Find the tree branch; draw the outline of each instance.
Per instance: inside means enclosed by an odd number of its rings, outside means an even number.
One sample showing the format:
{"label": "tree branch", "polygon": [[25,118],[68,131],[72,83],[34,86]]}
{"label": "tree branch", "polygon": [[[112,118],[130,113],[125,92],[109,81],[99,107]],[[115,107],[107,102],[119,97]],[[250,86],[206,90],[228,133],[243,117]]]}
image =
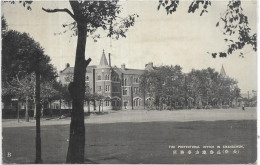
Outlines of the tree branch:
{"label": "tree branch", "polygon": [[92,59],[90,58],[87,59],[89,60],[85,60],[85,67],[87,67],[88,66]]}
{"label": "tree branch", "polygon": [[62,9],[48,9],[42,8],[42,10],[49,13],[60,12],[65,12],[69,14],[74,20],[76,20],[74,15],[73,15],[71,11],[66,8]]}

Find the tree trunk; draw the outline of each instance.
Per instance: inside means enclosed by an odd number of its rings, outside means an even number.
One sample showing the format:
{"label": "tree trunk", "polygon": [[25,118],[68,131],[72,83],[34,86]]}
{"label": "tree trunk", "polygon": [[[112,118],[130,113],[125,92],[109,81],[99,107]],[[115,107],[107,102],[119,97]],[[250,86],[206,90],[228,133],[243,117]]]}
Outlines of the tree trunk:
{"label": "tree trunk", "polygon": [[72,108],[71,117],[70,132],[69,145],[68,149],[66,162],[69,163],[76,163],[83,164],[84,162],[85,139],[85,135],[84,114],[84,104],[85,84],[85,80],[86,68],[91,60],[92,59],[85,60],[85,52],[87,32],[86,28],[86,24],[78,22],[77,21],[78,35],[75,64],[74,71],[74,77],[73,81],[69,85],[69,91],[72,98]]}
{"label": "tree trunk", "polygon": [[90,101],[86,102],[88,103],[88,112],[90,115]]}
{"label": "tree trunk", "polygon": [[99,114],[101,112],[100,109],[101,103],[101,99],[99,102]]}
{"label": "tree trunk", "polygon": [[60,109],[59,114],[61,117],[61,98],[59,101],[60,107],[59,106]]}
{"label": "tree trunk", "polygon": [[94,112],[96,109],[96,100],[94,100],[93,102]]}
{"label": "tree trunk", "polygon": [[[36,99],[34,95],[33,99],[34,103],[33,107],[34,105],[34,120],[36,117]],[[35,89],[34,92],[35,94]]]}
{"label": "tree trunk", "polygon": [[26,109],[25,114],[26,122],[29,122],[29,118],[28,109],[28,97],[26,97],[26,103],[25,107]]}
{"label": "tree trunk", "polygon": [[144,94],[144,110],[145,108],[145,102],[146,104],[145,98],[146,100],[145,95],[145,91]]}

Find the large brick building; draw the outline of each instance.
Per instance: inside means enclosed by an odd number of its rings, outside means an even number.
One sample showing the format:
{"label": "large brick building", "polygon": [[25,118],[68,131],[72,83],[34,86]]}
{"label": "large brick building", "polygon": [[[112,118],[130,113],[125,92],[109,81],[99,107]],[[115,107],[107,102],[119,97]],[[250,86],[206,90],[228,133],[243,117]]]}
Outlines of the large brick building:
{"label": "large brick building", "polygon": [[[93,65],[87,67],[86,78],[86,88],[91,94],[96,93],[104,96],[107,99],[104,99],[103,106],[104,109],[139,109],[144,107],[144,98],[140,92],[140,76],[147,70],[153,69],[153,63],[149,63],[145,65],[145,70],[136,69],[132,69],[126,68],[125,64],[122,64],[121,67],[111,66],[111,61],[110,54],[108,54],[108,61],[104,51],[103,52],[100,61],[99,65]],[[60,80],[63,85],[68,85],[73,79],[73,74],[74,68],[69,66],[69,64],[67,64],[66,68],[60,72]],[[147,101],[152,98],[146,98]]]}

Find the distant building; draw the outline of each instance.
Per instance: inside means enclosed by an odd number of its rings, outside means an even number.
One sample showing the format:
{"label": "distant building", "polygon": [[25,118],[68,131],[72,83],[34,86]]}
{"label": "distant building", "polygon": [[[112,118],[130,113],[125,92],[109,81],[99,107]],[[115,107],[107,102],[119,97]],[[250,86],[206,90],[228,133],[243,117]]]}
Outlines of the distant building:
{"label": "distant building", "polygon": [[[139,109],[144,107],[144,99],[140,91],[140,77],[144,72],[145,70],[149,70],[153,69],[153,63],[149,63],[145,65],[145,69],[141,70],[142,69],[133,69],[127,68],[125,64],[122,64],[120,68],[115,66],[111,67],[111,58],[109,53],[108,56],[109,60],[107,60],[104,50],[103,52],[100,61],[99,65],[93,65],[87,67],[86,78],[86,90],[93,94],[96,93],[102,95],[106,98],[103,103],[104,109]],[[60,82],[64,85],[68,85],[73,79],[73,74],[74,68],[69,66],[69,64],[67,64],[65,69],[60,72]]]}

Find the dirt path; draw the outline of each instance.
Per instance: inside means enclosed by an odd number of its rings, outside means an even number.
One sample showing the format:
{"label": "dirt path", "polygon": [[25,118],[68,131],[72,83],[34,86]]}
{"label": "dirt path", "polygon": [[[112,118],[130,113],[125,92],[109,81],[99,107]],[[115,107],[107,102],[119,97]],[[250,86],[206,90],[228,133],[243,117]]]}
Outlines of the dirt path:
{"label": "dirt path", "polygon": [[[108,123],[131,122],[142,122],[165,121],[183,122],[192,121],[208,121],[231,120],[256,120],[257,118],[256,108],[248,108],[244,111],[239,108],[235,109],[222,109],[200,110],[195,109],[189,110],[165,111],[160,111],[152,110],[154,111],[142,110],[129,110],[115,111],[111,111],[107,114],[99,115],[93,114],[85,118],[85,123],[96,123],[94,124],[103,123]],[[18,124],[17,119],[3,119],[2,122],[2,127],[20,127],[35,126],[35,120],[31,120],[30,122],[25,122],[22,118]],[[41,121],[41,125],[63,125],[70,124],[70,117],[65,119],[54,119],[50,120],[42,119]]]}

